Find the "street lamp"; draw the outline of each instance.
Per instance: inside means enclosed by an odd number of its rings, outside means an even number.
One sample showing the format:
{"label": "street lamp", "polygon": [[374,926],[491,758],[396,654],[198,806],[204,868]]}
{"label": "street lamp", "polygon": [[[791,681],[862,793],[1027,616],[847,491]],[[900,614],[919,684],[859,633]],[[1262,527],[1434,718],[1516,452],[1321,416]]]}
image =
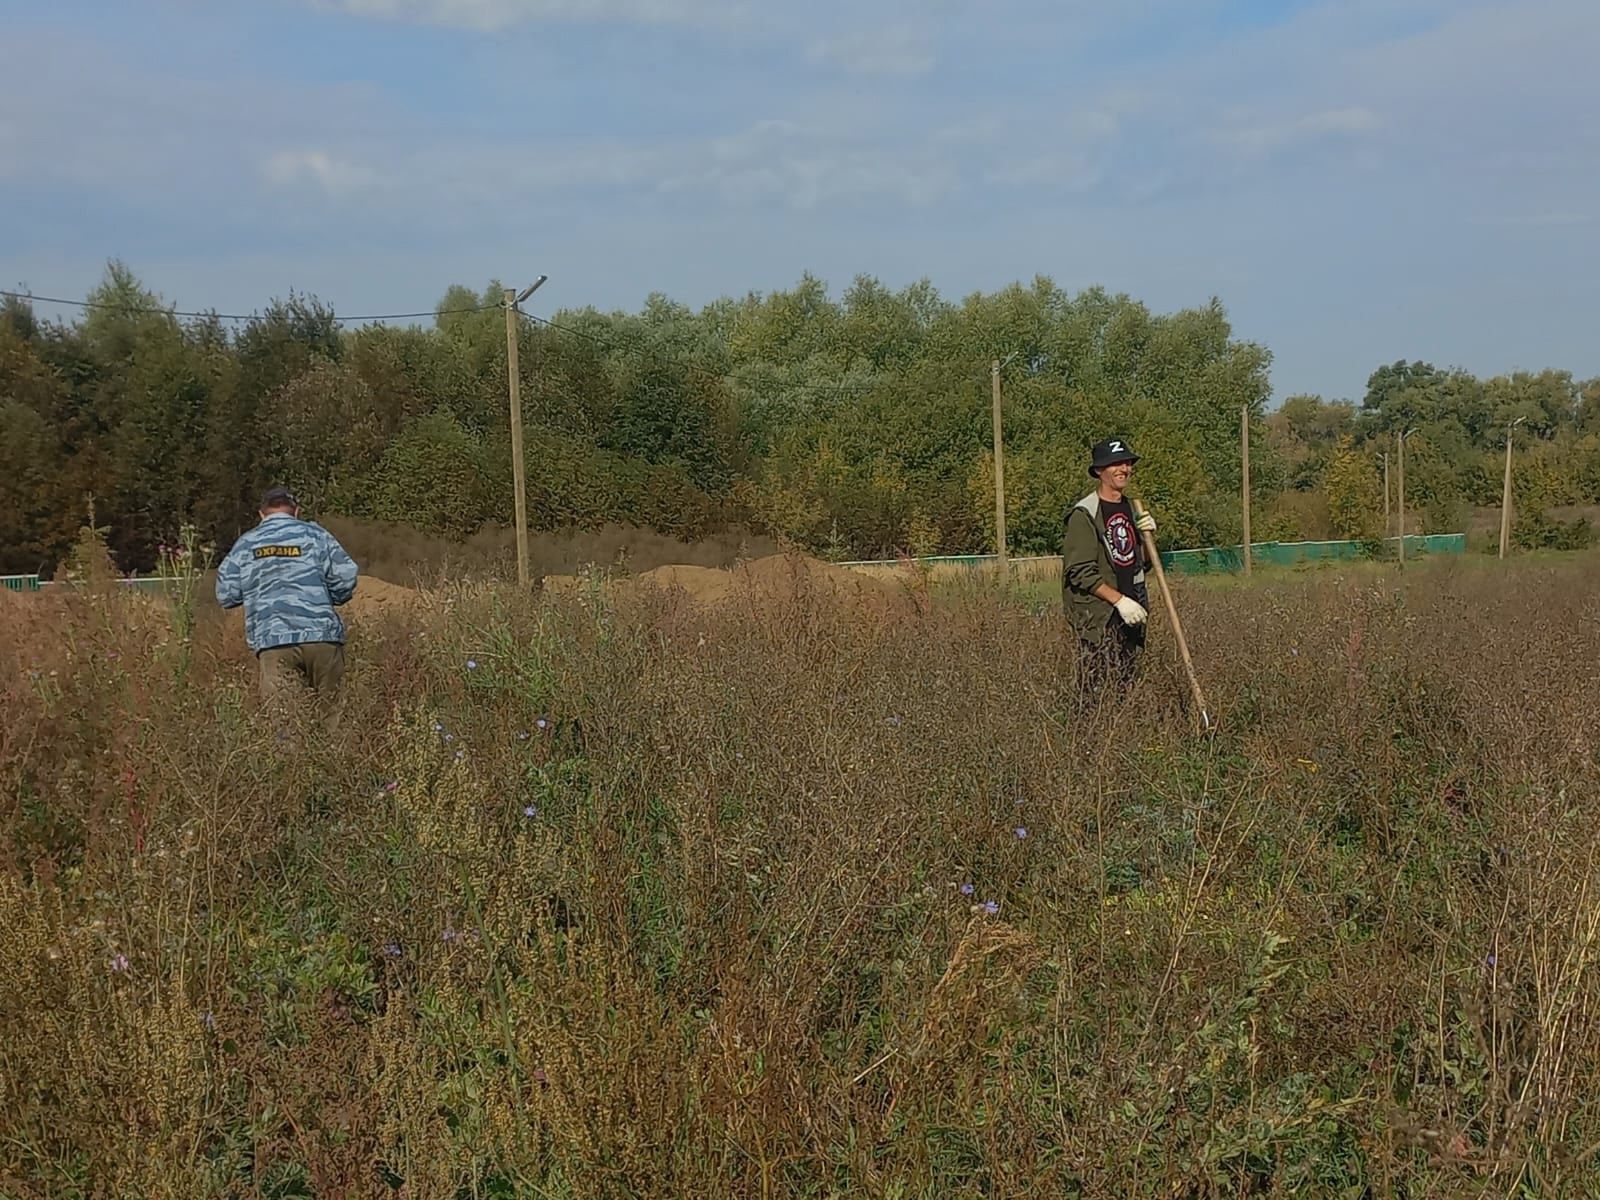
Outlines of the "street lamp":
{"label": "street lamp", "polygon": [[1524,415],[1510,422],[1506,431],[1506,456],[1503,489],[1499,552],[1498,557],[1502,560],[1506,557],[1511,529],[1512,478],[1512,451],[1513,447],[1512,434],[1516,427],[1525,423],[1527,419]]}
{"label": "street lamp", "polygon": [[542,274],[519,294],[508,288],[503,291],[508,349],[508,368],[517,563],[519,587],[526,588],[529,583],[528,541],[523,450],[523,431],[520,402],[518,351],[517,307],[547,281],[548,275]]}

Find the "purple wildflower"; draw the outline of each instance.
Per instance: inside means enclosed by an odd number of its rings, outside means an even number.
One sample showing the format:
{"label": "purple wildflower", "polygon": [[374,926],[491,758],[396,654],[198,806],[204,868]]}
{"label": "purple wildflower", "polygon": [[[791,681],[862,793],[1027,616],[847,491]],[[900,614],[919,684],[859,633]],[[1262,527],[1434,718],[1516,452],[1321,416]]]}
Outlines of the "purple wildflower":
{"label": "purple wildflower", "polygon": [[985,914],[991,916],[998,914],[1000,907],[999,903],[992,900],[984,902],[983,907]]}
{"label": "purple wildflower", "polygon": [[959,887],[960,893],[964,896],[968,896],[972,895],[975,889],[973,884],[969,882],[964,882]]}
{"label": "purple wildflower", "polygon": [[109,960],[108,966],[109,970],[115,973],[123,973],[129,971],[131,965],[129,959],[123,953],[118,953]]}
{"label": "purple wildflower", "polygon": [[1498,959],[1496,954],[1491,953],[1485,958],[1486,965],[1492,968],[1497,966]]}
{"label": "purple wildflower", "polygon": [[383,945],[382,952],[384,956],[392,958],[397,958],[402,956],[403,952],[401,946],[395,942],[391,942]]}
{"label": "purple wildflower", "polygon": [[475,659],[469,658],[466,663],[466,667],[469,671],[477,669],[478,665],[477,661]]}
{"label": "purple wildflower", "polygon": [[532,819],[538,817],[538,810],[536,806],[529,804],[522,809],[524,817]]}
{"label": "purple wildflower", "polygon": [[1022,826],[1019,826],[1014,829],[1014,833],[1017,839],[1026,839],[1028,836],[1028,831],[1026,827]]}

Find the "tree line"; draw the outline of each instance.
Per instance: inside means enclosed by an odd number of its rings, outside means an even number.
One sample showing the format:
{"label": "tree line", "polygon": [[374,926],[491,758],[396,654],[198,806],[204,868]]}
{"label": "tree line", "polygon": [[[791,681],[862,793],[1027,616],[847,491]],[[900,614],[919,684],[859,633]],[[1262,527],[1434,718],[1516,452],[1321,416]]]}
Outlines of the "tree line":
{"label": "tree line", "polygon": [[[1007,521],[1012,553],[1049,553],[1057,543],[1063,508],[1090,486],[1084,470],[1088,443],[1111,432],[1128,437],[1144,457],[1138,482],[1174,548],[1239,539],[1239,411],[1251,413],[1257,537],[1374,536],[1382,495],[1377,456],[1395,429],[1416,429],[1408,442],[1408,488],[1426,529],[1458,529],[1468,506],[1498,502],[1497,451],[1510,420],[1529,449],[1519,486],[1535,507],[1600,500],[1600,385],[1554,371],[1487,379],[1404,361],[1378,369],[1359,405],[1296,395],[1269,412],[1268,349],[1235,337],[1220,301],[1166,315],[1097,287],[1070,295],[1046,277],[952,302],[925,281],[897,290],[860,276],[837,298],[809,275],[791,289],[722,299],[697,310],[653,294],[637,313],[578,310],[518,322],[529,518],[536,531],[628,523],[686,539],[746,526],[835,558],[989,551],[993,536],[989,363],[1004,359]],[[24,299],[0,304],[0,572],[51,572],[91,510],[123,569],[146,569],[185,523],[221,546],[252,522],[255,498],[265,482],[288,482],[311,513],[403,522],[434,535],[461,539],[513,516],[504,319],[500,287],[448,289],[431,325],[345,327],[330,308],[308,295],[276,300],[246,321],[180,316],[116,262],[75,320],[47,319]]]}

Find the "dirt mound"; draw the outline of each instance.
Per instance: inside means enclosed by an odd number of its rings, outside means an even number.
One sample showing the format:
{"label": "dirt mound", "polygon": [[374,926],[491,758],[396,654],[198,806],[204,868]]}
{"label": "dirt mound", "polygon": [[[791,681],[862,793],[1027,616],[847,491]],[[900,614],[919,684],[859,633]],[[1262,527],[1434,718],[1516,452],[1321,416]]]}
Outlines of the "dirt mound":
{"label": "dirt mound", "polygon": [[726,600],[733,591],[736,583],[735,575],[730,571],[700,566],[676,564],[658,567],[637,576],[632,584],[636,587],[673,588],[684,590],[696,603],[713,604]]}
{"label": "dirt mound", "polygon": [[577,575],[544,575],[537,586],[546,594],[567,596],[579,594],[582,590],[585,582],[584,578]]}
{"label": "dirt mound", "polygon": [[[420,606],[425,593],[363,574],[359,577],[356,592],[350,603],[335,610],[348,627],[382,619],[392,615],[402,615]],[[226,636],[242,640],[244,636],[244,609],[240,607],[229,610],[220,610]],[[213,603],[205,603],[205,596],[201,608],[208,612],[219,611]]]}
{"label": "dirt mound", "polygon": [[[684,593],[693,604],[707,606],[744,602],[765,606],[782,604],[800,597],[853,605],[881,614],[910,613],[916,604],[908,590],[900,582],[867,576],[802,555],[775,554],[740,564],[729,570],[685,564],[664,565],[638,575],[614,580],[607,585],[615,594],[636,595],[649,591],[672,591]],[[576,576],[547,575],[541,583],[547,594],[572,595],[581,588],[583,580]]]}
{"label": "dirt mound", "polygon": [[422,593],[414,589],[387,582],[372,576],[364,576],[358,582],[356,592],[350,603],[342,612],[357,621],[368,618],[403,612],[420,604],[422,600]]}
{"label": "dirt mound", "polygon": [[841,599],[877,603],[894,603],[908,597],[905,587],[896,582],[872,577],[810,557],[780,554],[757,559],[745,565],[742,570],[756,591],[773,598],[785,598],[808,592],[831,592]]}

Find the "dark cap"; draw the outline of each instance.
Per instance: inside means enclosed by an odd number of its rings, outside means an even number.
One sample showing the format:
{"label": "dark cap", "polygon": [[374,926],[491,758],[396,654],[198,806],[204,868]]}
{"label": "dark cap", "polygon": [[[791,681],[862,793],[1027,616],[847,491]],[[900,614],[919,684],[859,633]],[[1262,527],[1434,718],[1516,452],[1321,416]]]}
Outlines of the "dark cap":
{"label": "dark cap", "polygon": [[1125,439],[1116,438],[1102,441],[1094,444],[1091,449],[1092,460],[1088,470],[1091,477],[1098,478],[1100,472],[1103,468],[1120,463],[1136,463],[1140,458],[1131,448]]}
{"label": "dark cap", "polygon": [[280,485],[275,485],[270,487],[263,493],[259,507],[261,511],[278,508],[299,508],[298,502],[293,494],[287,487]]}

